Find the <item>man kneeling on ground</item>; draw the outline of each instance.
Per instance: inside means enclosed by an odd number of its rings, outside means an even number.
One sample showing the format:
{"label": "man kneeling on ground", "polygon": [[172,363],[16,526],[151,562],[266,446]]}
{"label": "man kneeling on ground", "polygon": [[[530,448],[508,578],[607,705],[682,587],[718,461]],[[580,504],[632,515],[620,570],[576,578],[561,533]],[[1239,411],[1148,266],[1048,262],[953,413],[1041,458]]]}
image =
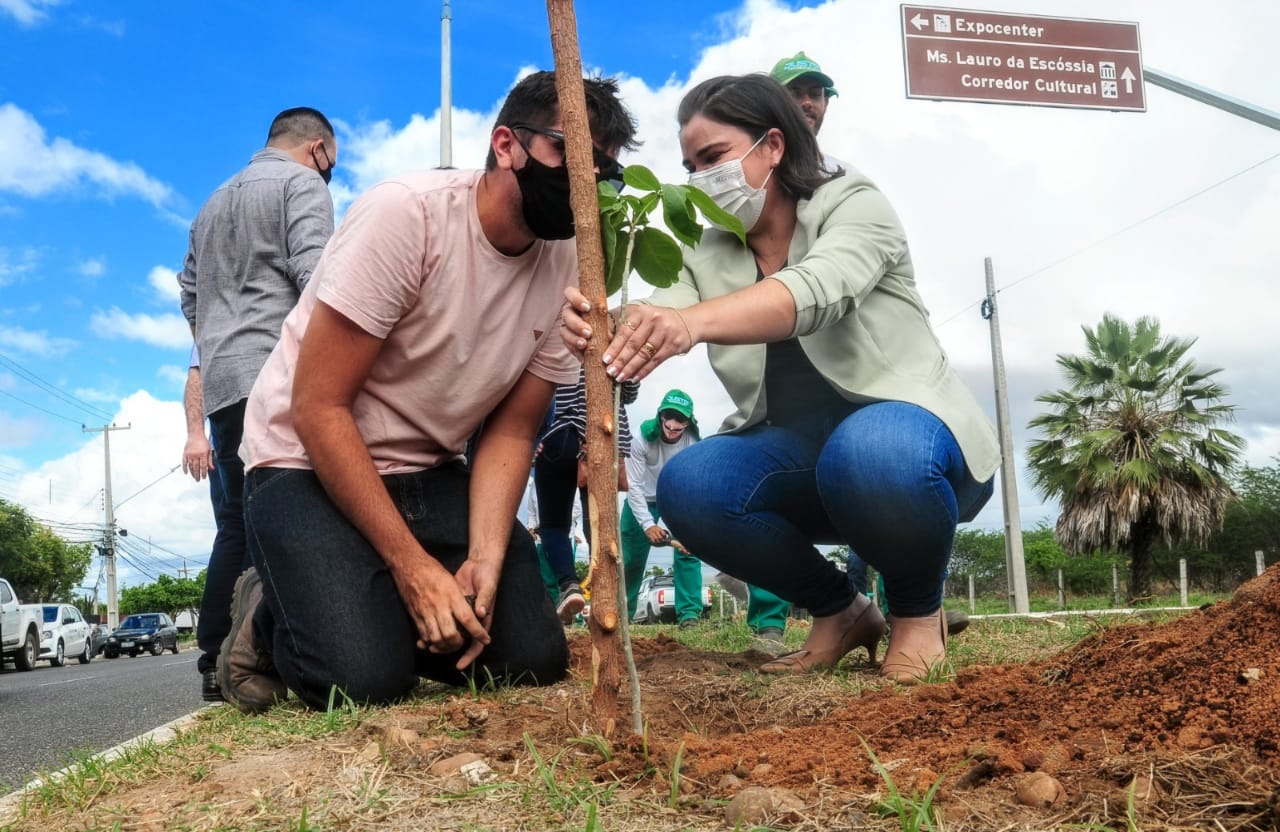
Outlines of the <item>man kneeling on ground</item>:
{"label": "man kneeling on ground", "polygon": [[[496,120],[485,171],[424,170],[380,183],[354,202],[330,243],[249,397],[244,436],[246,533],[254,566],[238,582],[218,680],[227,698],[249,713],[264,710],[293,690],[309,707],[326,708],[334,687],[357,702],[386,703],[412,692],[420,677],[461,685],[469,674],[501,683],[550,684],[564,677],[569,659],[563,629],[542,587],[533,540],[515,517],[535,439],[556,385],[576,382],[579,368],[555,330],[565,287],[577,280],[568,180],[554,74],[540,71],[515,85]],[[634,146],[634,122],[612,80],[587,79],[588,110],[600,179],[617,176],[616,153]],[[460,460],[466,441],[479,430],[470,471]]]}

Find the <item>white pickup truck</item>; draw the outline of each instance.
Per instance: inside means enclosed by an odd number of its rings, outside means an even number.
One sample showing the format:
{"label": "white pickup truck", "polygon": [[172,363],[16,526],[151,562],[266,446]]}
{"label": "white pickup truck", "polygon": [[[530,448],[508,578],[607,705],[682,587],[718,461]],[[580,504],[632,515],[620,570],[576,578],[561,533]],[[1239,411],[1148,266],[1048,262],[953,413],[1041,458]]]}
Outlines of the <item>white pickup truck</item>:
{"label": "white pickup truck", "polygon": [[22,605],[9,583],[0,578],[0,663],[11,658],[19,670],[28,671],[34,668],[40,653],[40,632],[42,621],[40,605]]}
{"label": "white pickup truck", "polygon": [[[644,578],[640,585],[635,622],[651,624],[662,623],[675,623],[677,616],[675,600],[674,578],[670,575],[650,576]],[[712,606],[711,588],[705,583],[702,587],[703,603],[702,617],[708,616]]]}

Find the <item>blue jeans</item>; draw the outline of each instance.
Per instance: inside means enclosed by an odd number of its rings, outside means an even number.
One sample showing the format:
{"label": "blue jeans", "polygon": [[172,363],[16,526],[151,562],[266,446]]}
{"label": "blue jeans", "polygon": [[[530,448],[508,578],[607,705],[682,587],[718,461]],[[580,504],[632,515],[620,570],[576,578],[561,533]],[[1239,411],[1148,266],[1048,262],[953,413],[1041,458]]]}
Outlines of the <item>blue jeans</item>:
{"label": "blue jeans", "polygon": [[[420,676],[455,685],[464,684],[473,671],[478,682],[551,684],[563,678],[568,668],[568,648],[563,628],[544,589],[532,536],[514,517],[494,607],[492,641],[466,673],[454,669],[460,654],[438,655],[416,648],[417,632],[384,560],[332,502],[313,471],[269,468],[251,470],[246,482],[245,511],[250,554],[262,578],[264,599],[253,619],[256,644],[267,645],[282,679],[307,705],[323,710],[335,685],[357,702],[388,703],[413,691]],[[385,476],[381,479],[409,528],[425,550],[453,574],[462,566],[468,554],[469,472],[458,463],[418,472]]]}
{"label": "blue jeans", "polygon": [[[577,482],[579,441],[575,429],[568,425],[543,438],[534,465],[534,481],[538,504],[539,536],[548,560],[561,590],[578,582],[574,561],[575,546],[571,538],[573,500],[576,493],[582,493],[582,506],[587,507],[586,488],[579,489]],[[584,511],[584,538],[589,540],[590,531]]]}
{"label": "blue jeans", "polygon": [[994,482],[977,483],[968,472],[956,441],[942,422],[923,408],[903,403],[881,402],[822,415],[800,431],[761,424],[738,434],[713,436],[681,452],[664,469],[659,480],[658,503],[672,533],[708,563],[823,617],[847,607],[854,597],[845,574],[816,550],[814,543],[846,543],[883,576],[890,610],[897,616],[922,616],[936,611],[941,604],[943,579],[958,521],[971,519],[990,497]]}
{"label": "blue jeans", "polygon": [[244,468],[239,453],[242,436],[246,399],[209,414],[211,443],[215,451],[215,466],[210,475],[211,498],[215,511],[216,533],[209,560],[197,629],[197,642],[202,654],[197,658],[197,670],[201,673],[215,668],[222,643],[231,628],[230,612],[235,581],[250,563],[246,553],[243,508]]}

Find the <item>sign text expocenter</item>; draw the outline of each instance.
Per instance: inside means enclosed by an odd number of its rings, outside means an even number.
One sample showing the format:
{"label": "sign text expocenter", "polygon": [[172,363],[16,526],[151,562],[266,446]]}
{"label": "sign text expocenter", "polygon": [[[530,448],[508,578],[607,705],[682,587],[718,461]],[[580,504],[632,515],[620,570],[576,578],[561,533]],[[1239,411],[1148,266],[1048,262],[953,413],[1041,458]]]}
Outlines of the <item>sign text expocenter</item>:
{"label": "sign text expocenter", "polygon": [[1116,110],[1146,111],[1137,23],[1023,15],[962,9],[901,5],[907,97]]}

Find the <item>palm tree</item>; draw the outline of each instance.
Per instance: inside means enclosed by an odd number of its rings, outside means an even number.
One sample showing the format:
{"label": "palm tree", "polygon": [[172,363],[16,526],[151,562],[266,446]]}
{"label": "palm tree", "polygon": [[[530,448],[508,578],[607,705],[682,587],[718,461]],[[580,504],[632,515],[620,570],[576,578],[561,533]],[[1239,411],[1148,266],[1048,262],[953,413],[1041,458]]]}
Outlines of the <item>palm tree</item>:
{"label": "palm tree", "polygon": [[1234,418],[1234,406],[1222,402],[1229,391],[1213,379],[1221,370],[1200,368],[1186,355],[1197,339],[1162,336],[1156,319],[1142,316],[1133,325],[1107,313],[1094,331],[1084,326],[1087,354],[1057,356],[1068,387],[1036,398],[1051,408],[1029,422],[1044,437],[1030,444],[1027,455],[1034,484],[1045,497],[1059,500],[1061,511],[1054,533],[1067,554],[1081,554],[1108,548],[1125,552],[1130,558],[1128,597],[1131,602],[1151,596],[1150,553],[1155,542],[1203,544],[1222,525],[1225,511],[1234,495],[1228,481],[1245,444],[1242,438],[1217,426]]}

